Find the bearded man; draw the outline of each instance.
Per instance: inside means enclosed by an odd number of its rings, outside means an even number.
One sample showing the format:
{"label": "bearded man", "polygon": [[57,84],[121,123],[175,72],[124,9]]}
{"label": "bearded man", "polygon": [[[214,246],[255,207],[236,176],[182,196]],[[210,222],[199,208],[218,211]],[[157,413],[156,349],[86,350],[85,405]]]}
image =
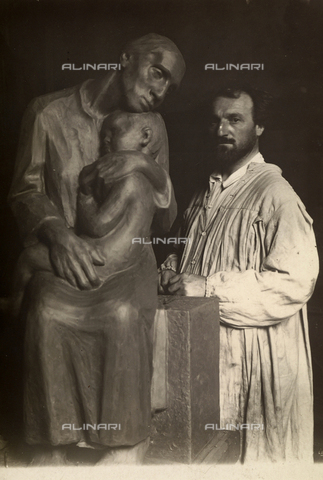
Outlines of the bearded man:
{"label": "bearded man", "polygon": [[[152,350],[150,331],[155,309],[154,298],[147,295],[147,290],[156,296],[157,285],[148,277],[144,288],[142,271],[120,272],[121,282],[116,277],[102,286],[99,301],[95,292],[100,283],[97,266],[103,265],[104,259],[96,247],[77,235],[75,230],[78,183],[81,170],[98,159],[100,148],[100,131],[104,118],[117,109],[139,113],[153,110],[161,104],[169,91],[179,86],[185,70],[184,59],[176,46],[170,39],[154,34],[150,34],[126,44],[120,56],[121,70],[112,72],[100,79],[86,81],[81,85],[38,98],[29,107],[24,117],[13,183],[9,197],[25,246],[40,242],[47,246],[54,273],[36,272],[27,287],[21,314],[26,320],[25,355],[25,433],[27,442],[35,446],[34,465],[65,463],[65,445],[72,444],[103,449],[102,463],[141,462],[149,443],[151,362]],[[137,171],[147,176],[157,191],[171,190],[168,174],[168,147],[166,129],[159,115],[160,128],[163,133],[162,146],[155,160],[138,151],[120,152],[108,162],[106,157],[96,163],[97,181],[104,185]],[[155,221],[166,231],[176,216],[176,205],[173,194],[167,209],[161,210]],[[127,285],[132,285],[131,301]]]}
{"label": "bearded man", "polygon": [[202,189],[195,194],[185,214],[180,236],[189,238],[182,252],[170,254],[162,266],[160,282],[162,292],[178,295],[219,298],[220,318],[220,408],[221,426],[246,424],[241,431],[241,461],[313,460],[313,403],[312,374],[306,305],[313,292],[318,272],[318,259],[311,219],[302,202],[285,179],[276,165],[267,164],[259,151],[259,138],[264,131],[265,109],[268,96],[247,86],[222,89],[213,99],[210,127],[217,161],[217,166]]}

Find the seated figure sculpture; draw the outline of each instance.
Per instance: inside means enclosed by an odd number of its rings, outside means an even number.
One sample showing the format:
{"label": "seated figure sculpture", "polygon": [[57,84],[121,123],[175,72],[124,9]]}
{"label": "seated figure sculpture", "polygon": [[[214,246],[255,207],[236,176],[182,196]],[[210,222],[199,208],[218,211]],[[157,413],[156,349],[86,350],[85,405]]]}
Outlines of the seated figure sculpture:
{"label": "seated figure sculpture", "polygon": [[[139,451],[135,457],[141,461],[149,443],[149,430],[151,414],[150,399],[150,385],[152,373],[152,327],[157,300],[157,269],[152,247],[146,243],[133,243],[131,239],[150,237],[152,220],[158,209],[168,208],[171,200],[171,183],[168,175],[164,189],[156,189],[148,176],[139,170],[104,183],[97,174],[96,164],[103,161],[104,157],[82,169],[80,176],[75,233],[83,237],[101,253],[105,265],[95,265],[100,284],[97,289],[79,290],[54,274],[47,247],[41,243],[26,248],[19,259],[16,275],[17,301],[26,289],[21,311],[28,312],[26,320],[25,411],[27,441],[31,444],[64,445],[74,443],[84,446],[105,448],[102,463],[125,461],[130,448],[117,449],[112,447],[132,447]],[[119,151],[138,151],[155,159],[161,145],[163,126],[158,115],[151,113],[134,114],[118,111],[108,116],[101,128],[101,154],[106,155],[107,169],[110,162],[117,162]],[[34,291],[40,292],[39,301],[32,310],[24,307]],[[46,310],[41,309],[46,303]]]}
{"label": "seated figure sculpture", "polygon": [[[97,160],[95,176],[101,188],[124,176],[138,172],[146,175],[154,187],[154,192],[165,193],[169,189],[167,132],[163,120],[159,117],[163,140],[156,159],[135,150],[108,154],[109,160],[99,159],[100,133],[103,121],[117,109],[137,113],[153,111],[163,103],[166,94],[179,87],[185,71],[185,62],[177,46],[168,38],[152,33],[125,43],[120,53],[120,69],[61,91],[46,94],[33,100],[27,108],[22,123],[13,180],[8,199],[17,223],[24,248],[40,243],[47,247],[53,271],[36,271],[28,283],[20,312],[20,321],[25,323],[25,348],[24,359],[25,377],[24,400],[25,422],[25,441],[34,446],[33,465],[61,465],[66,463],[65,445],[86,442],[106,449],[101,461],[111,461],[111,450],[116,460],[124,455],[130,460],[139,459],[148,436],[150,419],[151,327],[157,300],[155,282],[156,273],[154,256],[149,245],[143,247],[132,268],[118,271],[100,286],[97,267],[105,264],[101,253],[75,232],[80,171]],[[176,216],[176,201],[172,190],[169,208],[157,209],[153,224],[163,231],[168,231]],[[114,424],[112,428],[101,429],[103,423]],[[125,209],[124,222],[129,218]],[[87,428],[87,423],[97,426]]]}
{"label": "seated figure sculpture", "polygon": [[[116,110],[103,122],[100,135],[101,139],[101,158],[97,161],[82,169],[79,180],[80,184],[77,202],[77,214],[76,233],[97,249],[104,259],[104,265],[95,266],[101,284],[117,271],[124,267],[128,268],[142,249],[141,243],[150,236],[150,228],[157,208],[168,208],[171,191],[170,179],[163,193],[155,191],[147,176],[139,171],[123,176],[119,179],[112,179],[111,183],[103,183],[97,175],[97,164],[106,158],[107,166],[112,159],[107,154],[122,151],[138,151],[150,156],[155,159],[161,146],[160,124],[158,115],[151,113],[133,114]],[[12,308],[14,316],[18,316],[26,286],[36,271],[53,271],[47,247],[40,242],[25,249],[18,260],[14,277]],[[133,242],[134,238],[141,238],[142,242]],[[118,157],[114,156],[112,161],[117,163]],[[127,220],[123,220],[126,210]]]}

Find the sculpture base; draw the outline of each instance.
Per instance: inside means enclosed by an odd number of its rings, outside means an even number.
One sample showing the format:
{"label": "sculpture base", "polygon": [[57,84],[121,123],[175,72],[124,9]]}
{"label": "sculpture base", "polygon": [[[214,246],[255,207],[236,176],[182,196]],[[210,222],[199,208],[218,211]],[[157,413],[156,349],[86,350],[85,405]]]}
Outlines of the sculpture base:
{"label": "sculpture base", "polygon": [[[160,296],[158,308],[155,319],[154,364],[154,374],[152,386],[152,405],[157,411],[153,417],[152,426],[151,444],[146,456],[148,463],[150,458],[159,458],[163,461],[190,463],[196,460],[205,446],[211,442],[215,434],[214,430],[205,429],[206,424],[219,424],[219,325],[218,302],[214,299],[191,297]],[[158,408],[166,408],[158,412]]]}

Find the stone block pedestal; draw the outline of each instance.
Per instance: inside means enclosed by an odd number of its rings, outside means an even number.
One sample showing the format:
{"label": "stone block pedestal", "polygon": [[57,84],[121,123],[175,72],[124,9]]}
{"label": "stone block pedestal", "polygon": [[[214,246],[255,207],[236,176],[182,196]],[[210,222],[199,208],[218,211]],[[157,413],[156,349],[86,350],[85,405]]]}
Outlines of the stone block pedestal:
{"label": "stone block pedestal", "polygon": [[155,319],[154,344],[154,373],[152,385],[152,406],[157,409],[152,422],[152,443],[147,453],[147,457],[173,462],[190,463],[194,461],[205,447],[212,439],[215,432],[211,430],[205,430],[205,424],[219,424],[219,325],[218,302],[214,299],[208,298],[165,296],[160,296],[158,308]]}

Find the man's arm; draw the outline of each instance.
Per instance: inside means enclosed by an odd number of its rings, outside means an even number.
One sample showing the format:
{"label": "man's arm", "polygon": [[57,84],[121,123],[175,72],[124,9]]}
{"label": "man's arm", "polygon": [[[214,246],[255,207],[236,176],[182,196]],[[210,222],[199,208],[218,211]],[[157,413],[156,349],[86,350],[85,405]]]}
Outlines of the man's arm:
{"label": "man's arm", "polygon": [[41,99],[37,99],[28,107],[23,120],[13,181],[8,199],[16,219],[25,247],[41,241],[49,247],[50,255],[56,273],[74,286],[78,285],[82,288],[89,288],[97,284],[99,280],[93,267],[93,263],[102,264],[103,260],[98,252],[89,248],[86,242],[76,236],[72,230],[68,228],[58,209],[46,194],[44,172],[46,157],[48,153],[47,148],[48,140],[47,131],[48,127],[42,108]]}
{"label": "man's arm", "polygon": [[224,323],[238,328],[270,326],[290,317],[300,310],[312,295],[318,273],[318,257],[311,220],[302,205],[295,201],[291,201],[279,207],[266,226],[266,230],[263,234],[265,241],[265,248],[268,253],[263,262],[260,273],[252,269],[242,272],[218,272],[206,278],[198,275],[181,274],[171,279],[169,290],[175,294],[187,294],[199,296],[198,292],[202,291],[204,283],[206,296],[216,296],[220,301],[220,318]]}

